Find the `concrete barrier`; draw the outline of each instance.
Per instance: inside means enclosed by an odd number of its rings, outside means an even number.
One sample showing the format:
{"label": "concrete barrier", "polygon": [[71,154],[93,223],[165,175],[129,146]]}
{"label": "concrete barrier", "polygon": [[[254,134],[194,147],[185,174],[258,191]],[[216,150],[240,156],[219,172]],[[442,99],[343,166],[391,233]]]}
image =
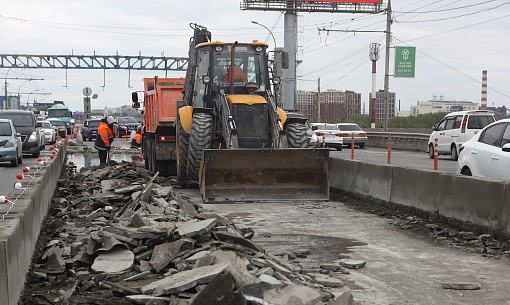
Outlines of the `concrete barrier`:
{"label": "concrete barrier", "polygon": [[504,181],[484,178],[470,177],[440,172],[366,163],[358,161],[330,158],[329,169],[330,185],[333,193],[338,190],[351,192],[375,199],[375,202],[383,202],[405,206],[436,216],[452,220],[451,223],[462,223],[468,227],[481,228],[487,231],[501,233],[510,237],[510,183]]}
{"label": "concrete barrier", "polygon": [[[43,220],[46,214],[64,163],[66,154],[66,147],[62,145],[53,160],[49,158],[50,152],[45,152],[40,156],[47,161],[47,165],[35,174],[35,178],[30,184],[24,194],[19,197],[7,216],[0,223],[0,304],[16,305],[25,282],[26,274],[30,266],[31,260],[39,234]],[[11,203],[0,205],[0,218],[11,207]],[[19,194],[20,190],[13,190],[8,196],[13,201]],[[32,168],[25,176],[23,185],[27,186],[25,180],[28,176],[32,176],[36,170]]]}

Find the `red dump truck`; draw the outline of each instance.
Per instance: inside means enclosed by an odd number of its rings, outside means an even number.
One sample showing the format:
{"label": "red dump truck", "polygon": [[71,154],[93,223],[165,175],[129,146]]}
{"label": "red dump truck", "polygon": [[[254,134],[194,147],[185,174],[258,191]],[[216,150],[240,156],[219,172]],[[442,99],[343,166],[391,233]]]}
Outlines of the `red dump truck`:
{"label": "red dump truck", "polygon": [[[162,176],[176,175],[176,162],[177,158],[176,151],[176,102],[183,99],[184,78],[156,78],[144,78],[144,108],[143,113],[144,117],[143,128],[143,139],[142,150],[145,163],[145,168],[153,172],[159,171]],[[133,107],[139,108],[138,96],[136,92],[133,93]]]}

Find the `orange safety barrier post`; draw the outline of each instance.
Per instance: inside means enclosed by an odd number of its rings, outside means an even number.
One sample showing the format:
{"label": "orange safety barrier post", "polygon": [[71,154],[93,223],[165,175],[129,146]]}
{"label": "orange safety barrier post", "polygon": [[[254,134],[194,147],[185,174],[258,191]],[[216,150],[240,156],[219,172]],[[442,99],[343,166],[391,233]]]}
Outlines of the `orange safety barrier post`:
{"label": "orange safety barrier post", "polygon": [[434,151],[434,170],[438,170],[438,138],[435,138]]}
{"label": "orange safety barrier post", "polygon": [[352,133],[351,144],[351,160],[354,160],[354,133]]}
{"label": "orange safety barrier post", "polygon": [[66,146],[70,146],[68,144],[68,136],[66,132]]}
{"label": "orange safety barrier post", "polygon": [[388,138],[388,157],[387,164],[391,164],[391,133]]}
{"label": "orange safety barrier post", "polygon": [[325,135],[323,135],[323,139],[322,148],[325,148],[326,147],[325,140]]}

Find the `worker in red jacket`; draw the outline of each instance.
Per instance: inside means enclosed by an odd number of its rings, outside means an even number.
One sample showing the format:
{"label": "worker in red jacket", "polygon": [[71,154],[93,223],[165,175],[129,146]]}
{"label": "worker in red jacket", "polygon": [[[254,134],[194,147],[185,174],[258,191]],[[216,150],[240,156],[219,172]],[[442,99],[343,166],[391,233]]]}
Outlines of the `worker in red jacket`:
{"label": "worker in red jacket", "polygon": [[113,124],[115,120],[111,115],[107,118],[103,118],[99,127],[98,128],[98,133],[97,133],[94,147],[98,150],[100,162],[101,165],[107,163],[107,157],[109,152],[111,148],[111,145],[113,141]]}

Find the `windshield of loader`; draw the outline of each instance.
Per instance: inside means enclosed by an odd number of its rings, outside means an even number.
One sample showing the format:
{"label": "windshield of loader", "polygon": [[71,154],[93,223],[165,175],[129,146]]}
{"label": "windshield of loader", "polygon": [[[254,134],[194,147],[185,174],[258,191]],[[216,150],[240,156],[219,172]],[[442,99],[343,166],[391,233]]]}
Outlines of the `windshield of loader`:
{"label": "windshield of loader", "polygon": [[[250,84],[249,87],[254,88],[254,92],[259,92],[264,93],[266,90],[266,78],[267,70],[266,66],[264,48],[259,46],[247,45],[236,45],[235,55],[234,80],[234,93],[243,94],[248,93],[247,85]],[[218,92],[223,89],[225,93],[230,93],[231,47],[230,45],[223,45],[221,51],[217,52],[213,55],[212,88],[212,92]]]}

